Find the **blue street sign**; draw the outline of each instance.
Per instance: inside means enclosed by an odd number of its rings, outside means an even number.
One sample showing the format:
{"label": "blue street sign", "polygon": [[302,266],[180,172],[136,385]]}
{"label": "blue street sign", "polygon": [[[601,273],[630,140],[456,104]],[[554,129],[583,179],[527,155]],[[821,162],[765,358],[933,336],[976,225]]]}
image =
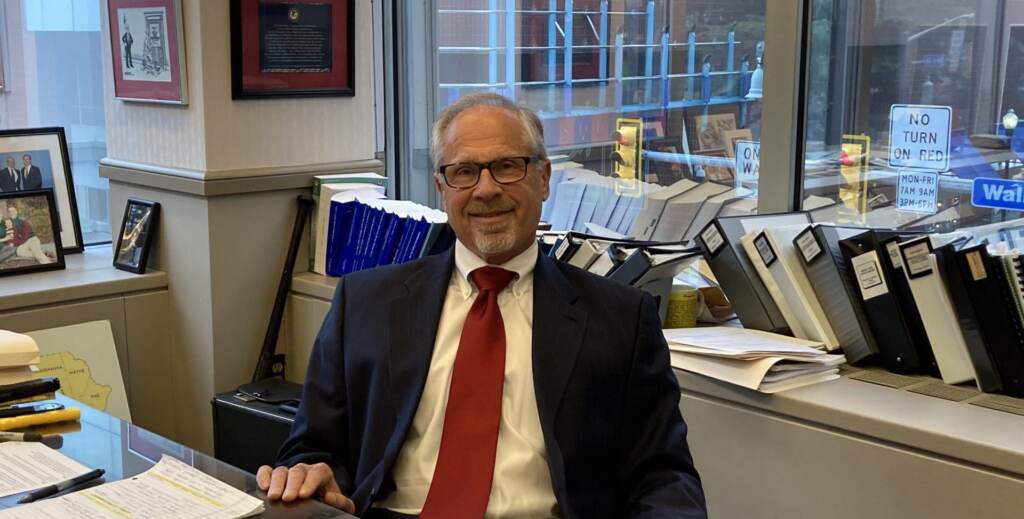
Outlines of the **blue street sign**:
{"label": "blue street sign", "polygon": [[971,202],[975,207],[999,208],[1020,211],[1024,210],[1024,181],[989,178],[975,178],[973,184]]}

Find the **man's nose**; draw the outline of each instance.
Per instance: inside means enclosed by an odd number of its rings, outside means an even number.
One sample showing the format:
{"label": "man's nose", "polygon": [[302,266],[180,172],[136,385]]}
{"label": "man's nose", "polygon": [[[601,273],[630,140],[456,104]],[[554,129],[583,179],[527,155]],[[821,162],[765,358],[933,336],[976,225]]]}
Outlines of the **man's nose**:
{"label": "man's nose", "polygon": [[499,195],[502,191],[501,184],[495,181],[491,173],[490,169],[485,167],[486,168],[481,169],[479,181],[474,188],[473,196],[479,198],[490,198]]}

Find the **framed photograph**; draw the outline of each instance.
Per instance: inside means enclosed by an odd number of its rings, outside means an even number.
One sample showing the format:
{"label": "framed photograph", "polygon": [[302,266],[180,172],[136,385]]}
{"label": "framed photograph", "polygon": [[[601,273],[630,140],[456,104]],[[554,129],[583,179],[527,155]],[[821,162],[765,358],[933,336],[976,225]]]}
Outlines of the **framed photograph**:
{"label": "framed photograph", "polygon": [[0,272],[0,276],[42,271],[65,269],[65,263],[58,226],[59,221],[52,189],[0,193]]}
{"label": "framed photograph", "polygon": [[83,244],[73,181],[64,129],[60,127],[0,130],[0,193],[6,193],[42,189],[53,189],[59,220],[58,229],[64,254],[82,252]]}
{"label": "framed photograph", "polygon": [[723,132],[723,136],[725,145],[724,149],[728,158],[734,159],[736,156],[736,145],[737,141],[753,141],[752,133],[750,129],[744,128],[745,129],[729,130]]}
{"label": "framed photograph", "polygon": [[156,228],[156,224],[159,214],[159,203],[145,200],[129,198],[125,210],[120,233],[118,239],[113,266],[119,269],[137,273],[145,272]]}
{"label": "framed photograph", "polygon": [[113,64],[115,98],[122,100],[176,104],[184,105],[188,103],[181,0],[107,0],[111,53]]}
{"label": "framed photograph", "polygon": [[271,97],[354,96],[354,9],[356,0],[231,0],[232,98],[237,99]]}
{"label": "framed photograph", "polygon": [[688,142],[691,150],[725,149],[727,144],[724,132],[737,129],[738,109],[737,105],[709,105],[709,106],[686,109],[685,113]]}

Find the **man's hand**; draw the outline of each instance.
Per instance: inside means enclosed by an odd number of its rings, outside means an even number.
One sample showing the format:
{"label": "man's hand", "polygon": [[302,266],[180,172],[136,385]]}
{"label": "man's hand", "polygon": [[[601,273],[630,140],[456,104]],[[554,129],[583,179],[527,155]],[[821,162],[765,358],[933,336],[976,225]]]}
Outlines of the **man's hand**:
{"label": "man's hand", "polygon": [[341,490],[334,477],[332,469],[326,463],[318,463],[314,465],[300,463],[290,468],[280,466],[272,469],[269,465],[261,466],[258,471],[256,477],[259,488],[267,492],[268,498],[272,501],[280,499],[285,502],[291,502],[299,498],[303,499],[318,496],[323,502],[349,513],[355,513],[355,505],[349,498],[342,494]]}

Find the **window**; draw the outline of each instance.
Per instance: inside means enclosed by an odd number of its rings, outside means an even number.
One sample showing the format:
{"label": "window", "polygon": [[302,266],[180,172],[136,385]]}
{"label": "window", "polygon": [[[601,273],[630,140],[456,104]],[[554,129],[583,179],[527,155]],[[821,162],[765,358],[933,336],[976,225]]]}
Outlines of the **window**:
{"label": "window", "polygon": [[[545,142],[553,161],[552,191],[541,218],[555,229],[597,232],[612,231],[640,238],[667,240],[691,238],[702,226],[691,203],[714,198],[718,206],[746,212],[756,211],[759,127],[765,0],[438,0],[404,4],[399,16],[399,141],[402,197],[436,205],[430,181],[431,166],[427,152],[430,124],[443,108],[465,94],[482,91],[498,92],[538,111],[545,127]],[[672,211],[651,210],[654,199],[679,202]]]}
{"label": "window", "polygon": [[106,146],[102,75],[105,67],[102,61],[100,23],[101,2],[97,0],[3,0],[0,4],[0,54],[3,88],[0,92],[0,128],[7,129],[59,126],[65,128],[83,237],[85,245],[110,241],[107,181],[98,175],[99,160],[106,155]]}
{"label": "window", "polygon": [[988,183],[1004,193],[999,181],[1023,178],[1024,128],[1016,128],[1017,116],[1024,108],[1024,3],[1020,1],[890,0],[859,2],[840,0],[812,0],[803,167],[803,194],[836,203],[816,210],[816,218],[858,225],[941,231],[1020,218],[1018,211],[983,207],[993,200],[972,199],[972,188]]}

